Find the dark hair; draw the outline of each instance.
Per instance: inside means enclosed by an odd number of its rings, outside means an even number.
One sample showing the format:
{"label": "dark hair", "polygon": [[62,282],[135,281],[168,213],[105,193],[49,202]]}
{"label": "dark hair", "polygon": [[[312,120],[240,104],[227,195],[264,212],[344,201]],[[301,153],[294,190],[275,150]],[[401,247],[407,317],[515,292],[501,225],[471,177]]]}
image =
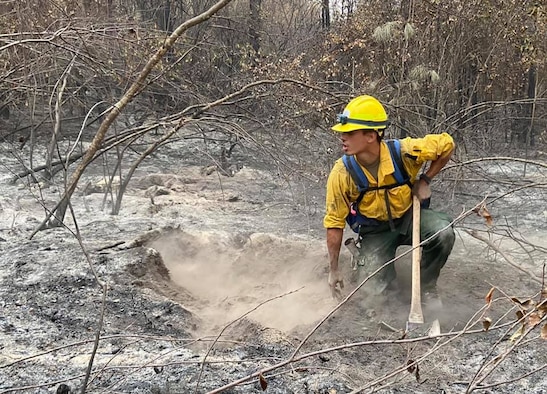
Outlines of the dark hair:
{"label": "dark hair", "polygon": [[373,132],[375,133],[377,137],[377,141],[380,143],[383,138],[384,133],[384,129],[378,129],[380,130],[374,129],[362,129],[363,134],[365,134],[369,132]]}

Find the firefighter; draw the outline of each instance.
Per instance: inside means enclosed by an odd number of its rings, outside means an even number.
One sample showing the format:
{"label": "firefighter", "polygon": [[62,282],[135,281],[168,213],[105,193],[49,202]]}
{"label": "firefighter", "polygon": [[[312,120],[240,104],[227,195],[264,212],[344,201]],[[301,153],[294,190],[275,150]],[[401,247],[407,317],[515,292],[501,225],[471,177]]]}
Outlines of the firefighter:
{"label": "firefighter", "polygon": [[[346,223],[350,223],[358,235],[357,245],[361,256],[356,267],[359,279],[364,279],[363,275],[374,271],[395,257],[397,246],[412,244],[412,205],[413,195],[417,196],[422,204],[420,230],[421,240],[434,236],[423,245],[421,264],[421,287],[424,298],[438,298],[437,280],[454,244],[455,236],[449,215],[428,208],[431,192],[430,185],[434,178],[449,161],[455,148],[453,138],[447,133],[426,135],[422,138],[408,138],[387,141],[383,139],[388,122],[388,117],[382,104],[372,96],[364,95],[352,99],[338,117],[338,122],[332,128],[339,136],[346,159],[341,158],[336,161],[329,175],[326,188],[326,212],[323,222],[325,228],[330,267],[328,283],[333,297],[340,297],[345,281],[339,267],[339,256]],[[391,291],[398,291],[395,268],[392,262],[373,277],[371,286],[367,285],[372,293],[389,297]],[[355,172],[364,174],[365,190],[355,179]]]}

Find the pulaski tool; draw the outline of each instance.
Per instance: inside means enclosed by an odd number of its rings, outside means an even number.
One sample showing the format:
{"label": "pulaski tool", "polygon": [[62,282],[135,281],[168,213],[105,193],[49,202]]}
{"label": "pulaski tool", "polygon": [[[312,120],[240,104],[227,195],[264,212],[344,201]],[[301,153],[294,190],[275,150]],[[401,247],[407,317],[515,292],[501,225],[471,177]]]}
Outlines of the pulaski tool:
{"label": "pulaski tool", "polygon": [[[419,198],[415,196],[413,198],[413,208],[412,245],[412,261],[411,286],[412,290],[411,295],[411,302],[409,315],[406,327],[406,333],[415,330],[424,323],[424,319],[421,301],[421,277],[420,272],[421,256],[420,237],[420,210],[421,210]],[[440,324],[437,318],[435,319],[428,333],[429,336],[435,336],[440,334]]]}

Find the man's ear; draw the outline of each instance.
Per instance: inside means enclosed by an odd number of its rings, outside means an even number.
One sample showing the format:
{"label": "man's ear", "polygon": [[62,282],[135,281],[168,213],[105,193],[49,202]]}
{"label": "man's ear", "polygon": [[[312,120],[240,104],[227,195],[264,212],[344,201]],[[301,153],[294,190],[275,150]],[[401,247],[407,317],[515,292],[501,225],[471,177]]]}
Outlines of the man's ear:
{"label": "man's ear", "polygon": [[372,142],[377,139],[377,135],[376,131],[372,130],[363,130],[363,134],[364,132],[366,139],[367,137],[367,142],[371,143]]}

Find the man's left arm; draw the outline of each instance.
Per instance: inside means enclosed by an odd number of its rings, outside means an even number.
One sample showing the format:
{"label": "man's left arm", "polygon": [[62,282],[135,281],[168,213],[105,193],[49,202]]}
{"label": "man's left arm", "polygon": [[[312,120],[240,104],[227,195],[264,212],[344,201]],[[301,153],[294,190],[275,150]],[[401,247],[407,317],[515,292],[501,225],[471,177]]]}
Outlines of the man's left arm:
{"label": "man's left arm", "polygon": [[431,163],[428,169],[424,174],[425,174],[429,181],[435,177],[448,162],[451,158],[454,151],[453,147],[449,152],[433,161]]}
{"label": "man's left arm", "polygon": [[424,172],[416,183],[413,189],[413,193],[418,197],[421,202],[426,200],[431,197],[431,193],[430,186],[431,180],[441,171],[444,166],[448,163],[452,156],[455,148],[452,138],[450,138],[448,143],[441,151],[442,153],[436,159],[431,161],[430,165],[426,172]]}

